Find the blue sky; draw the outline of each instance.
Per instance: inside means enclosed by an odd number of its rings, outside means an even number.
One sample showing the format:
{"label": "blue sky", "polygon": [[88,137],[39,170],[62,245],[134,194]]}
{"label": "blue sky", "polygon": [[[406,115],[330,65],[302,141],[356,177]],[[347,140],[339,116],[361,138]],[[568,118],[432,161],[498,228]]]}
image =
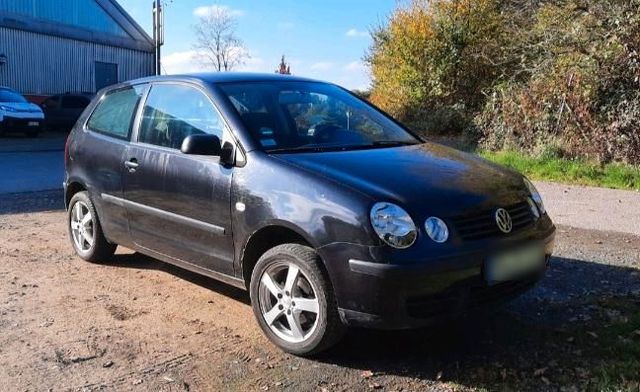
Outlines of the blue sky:
{"label": "blue sky", "polygon": [[[370,81],[368,73],[361,60],[371,41],[367,30],[380,23],[397,6],[397,0],[239,0],[230,1],[174,0],[165,7],[166,23],[163,68],[168,73],[194,72],[204,70],[203,66],[194,59],[192,26],[197,22],[197,14],[205,7],[215,6],[224,7],[237,18],[237,34],[243,41],[251,57],[239,70],[261,72],[274,72],[282,54],[286,55],[293,74],[331,81],[349,88],[367,89]],[[119,0],[120,4],[152,35],[151,0]]]}

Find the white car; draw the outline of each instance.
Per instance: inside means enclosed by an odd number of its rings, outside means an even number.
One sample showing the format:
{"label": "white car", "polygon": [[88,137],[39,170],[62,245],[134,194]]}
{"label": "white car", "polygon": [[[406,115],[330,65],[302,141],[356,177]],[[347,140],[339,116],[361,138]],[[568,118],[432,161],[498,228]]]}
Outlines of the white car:
{"label": "white car", "polygon": [[44,122],[44,114],[40,107],[33,103],[28,102],[21,94],[16,91],[6,87],[0,87],[0,136],[6,132],[24,132],[27,136],[36,137],[41,129]]}

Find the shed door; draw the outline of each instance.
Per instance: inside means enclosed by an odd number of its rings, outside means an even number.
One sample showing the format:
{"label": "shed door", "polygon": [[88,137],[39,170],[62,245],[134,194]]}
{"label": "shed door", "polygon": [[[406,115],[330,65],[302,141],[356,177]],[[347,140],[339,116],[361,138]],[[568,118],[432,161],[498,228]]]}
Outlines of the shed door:
{"label": "shed door", "polygon": [[118,65],[114,63],[95,62],[95,81],[96,91],[108,86],[118,83]]}

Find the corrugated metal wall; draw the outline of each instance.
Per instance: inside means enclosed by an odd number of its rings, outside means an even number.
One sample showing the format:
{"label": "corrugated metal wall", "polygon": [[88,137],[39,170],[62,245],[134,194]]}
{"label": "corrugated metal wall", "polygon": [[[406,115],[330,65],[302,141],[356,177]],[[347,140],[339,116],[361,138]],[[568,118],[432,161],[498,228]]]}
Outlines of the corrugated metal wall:
{"label": "corrugated metal wall", "polygon": [[124,29],[120,26],[93,0],[0,0],[0,10],[30,17],[78,27],[94,31],[100,31],[126,37],[128,36]]}
{"label": "corrugated metal wall", "polygon": [[0,85],[13,88],[26,94],[41,95],[57,94],[67,91],[95,91],[94,62],[118,63],[118,81],[124,81],[141,77],[152,75],[154,70],[152,53],[108,46],[7,28],[0,26],[0,54],[5,54],[8,63],[0,66]]}

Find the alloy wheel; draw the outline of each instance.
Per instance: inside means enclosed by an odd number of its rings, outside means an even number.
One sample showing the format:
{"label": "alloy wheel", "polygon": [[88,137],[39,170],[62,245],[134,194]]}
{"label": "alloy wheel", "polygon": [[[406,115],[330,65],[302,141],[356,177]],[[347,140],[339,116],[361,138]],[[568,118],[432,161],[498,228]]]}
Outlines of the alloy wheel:
{"label": "alloy wheel", "polygon": [[283,261],[274,263],[267,268],[263,273],[260,280],[258,299],[262,317],[273,333],[280,338],[291,343],[298,343],[304,341],[312,335],[318,324],[320,308],[319,302],[316,294],[317,290],[313,283],[298,266],[290,262]]}
{"label": "alloy wheel", "polygon": [[73,206],[70,220],[71,232],[75,246],[79,251],[86,252],[90,250],[95,240],[95,230],[94,221],[90,210],[86,203],[82,201],[78,201]]}

